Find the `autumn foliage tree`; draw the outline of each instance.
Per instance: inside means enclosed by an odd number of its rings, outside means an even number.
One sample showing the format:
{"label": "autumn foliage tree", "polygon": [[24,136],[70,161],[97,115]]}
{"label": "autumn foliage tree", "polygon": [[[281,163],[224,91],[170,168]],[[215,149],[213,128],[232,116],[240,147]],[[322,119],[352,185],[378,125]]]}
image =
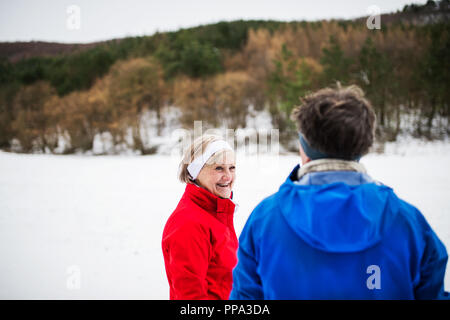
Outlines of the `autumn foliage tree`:
{"label": "autumn foliage tree", "polygon": [[56,137],[50,134],[49,129],[52,119],[47,116],[45,106],[48,99],[55,94],[55,90],[46,82],[39,81],[31,85],[22,87],[17,93],[12,103],[13,120],[11,122],[11,128],[15,136],[19,141],[23,152],[40,151],[45,152],[45,147],[48,146],[52,147],[56,145]]}
{"label": "autumn foliage tree", "polygon": [[119,63],[113,67],[107,78],[108,86],[108,102],[107,111],[111,116],[110,128],[112,132],[120,128],[120,133],[115,135],[122,142],[124,141],[123,137],[128,127],[132,129],[133,148],[140,150],[142,154],[146,154],[150,152],[147,139],[142,122],[142,119],[146,112],[150,111],[155,113],[157,120],[157,132],[160,133],[162,127],[161,116],[161,110],[165,103],[167,91],[165,86],[162,68],[154,58],[137,58]]}

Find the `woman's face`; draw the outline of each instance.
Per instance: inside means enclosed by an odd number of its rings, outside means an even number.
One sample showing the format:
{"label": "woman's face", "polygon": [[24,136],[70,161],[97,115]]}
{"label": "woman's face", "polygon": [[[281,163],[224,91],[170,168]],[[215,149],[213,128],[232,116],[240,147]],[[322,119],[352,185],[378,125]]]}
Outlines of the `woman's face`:
{"label": "woman's face", "polygon": [[232,190],[233,185],[235,180],[235,157],[233,152],[226,152],[219,156],[219,160],[215,163],[211,165],[205,165],[201,170],[197,178],[198,184],[215,195],[222,198],[230,198]]}

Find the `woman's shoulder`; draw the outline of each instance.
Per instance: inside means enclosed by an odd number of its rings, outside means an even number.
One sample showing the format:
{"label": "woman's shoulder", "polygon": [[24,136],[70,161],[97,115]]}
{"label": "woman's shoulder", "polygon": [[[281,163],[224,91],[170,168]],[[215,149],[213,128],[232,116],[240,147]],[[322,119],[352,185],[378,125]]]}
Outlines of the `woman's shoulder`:
{"label": "woman's shoulder", "polygon": [[166,224],[165,229],[174,229],[193,230],[191,231],[199,230],[203,230],[210,229],[215,222],[213,217],[206,211],[188,199],[183,199],[178,205],[169,218]]}
{"label": "woman's shoulder", "polygon": [[198,206],[193,202],[189,199],[184,198],[186,199],[182,199],[176,208],[171,215],[170,219],[178,221],[187,223],[192,222],[202,222],[203,209]]}

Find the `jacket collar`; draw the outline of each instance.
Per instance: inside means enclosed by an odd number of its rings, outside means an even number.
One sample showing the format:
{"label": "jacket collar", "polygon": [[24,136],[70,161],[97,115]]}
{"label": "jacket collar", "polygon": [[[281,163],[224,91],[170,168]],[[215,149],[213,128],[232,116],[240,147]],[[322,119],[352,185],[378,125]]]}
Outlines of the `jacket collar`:
{"label": "jacket collar", "polygon": [[298,172],[298,180],[308,173],[314,172],[337,171],[348,171],[364,173],[366,174],[367,172],[365,168],[361,163],[354,161],[350,161],[338,159],[319,159],[317,160],[313,160],[302,166]]}
{"label": "jacket collar", "polygon": [[[216,196],[207,190],[202,188],[195,184],[187,183],[184,196],[188,198],[201,208],[216,217],[218,220],[227,225],[232,225],[233,221],[233,217],[236,205],[231,199],[224,199]],[[234,195],[232,193],[231,197]]]}
{"label": "jacket collar", "polygon": [[365,171],[364,167],[358,169],[354,168],[353,170],[349,168],[339,170],[337,167],[325,169],[315,171],[312,167],[304,171],[300,175],[301,168],[298,164],[291,172],[288,178],[286,179],[286,183],[294,185],[321,185],[341,182],[350,185],[357,185],[367,183],[374,183],[379,185],[383,184],[371,178]]}

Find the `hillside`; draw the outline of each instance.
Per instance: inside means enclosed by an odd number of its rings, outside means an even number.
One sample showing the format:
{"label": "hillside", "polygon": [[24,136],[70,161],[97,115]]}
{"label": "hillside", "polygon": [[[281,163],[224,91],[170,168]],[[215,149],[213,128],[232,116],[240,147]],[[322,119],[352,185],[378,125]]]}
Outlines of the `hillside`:
{"label": "hillside", "polygon": [[[44,57],[68,54],[93,48],[106,42],[119,42],[123,39],[112,39],[107,41],[84,44],[71,43],[73,44],[40,41],[22,42],[0,42],[0,59],[4,58],[13,63],[25,59],[36,57]],[[442,1],[437,4],[433,0],[427,4],[422,6],[418,5],[406,5],[403,10],[395,13],[381,14],[381,21],[386,24],[399,23],[418,25],[447,21],[450,16],[450,1]],[[259,26],[264,28],[273,29],[277,25],[279,26],[287,23],[281,22],[259,21]],[[347,23],[358,23],[367,21],[367,15],[356,19],[342,20]],[[250,24],[254,23],[250,21],[246,22]],[[210,26],[201,26],[200,28],[208,27]]]}
{"label": "hillside", "polygon": [[45,57],[68,54],[85,50],[95,47],[101,43],[77,44],[71,44],[37,41],[30,42],[0,42],[0,57],[5,58],[10,62],[14,63],[18,61],[35,57]]}
{"label": "hillside", "polygon": [[449,95],[450,44],[449,1],[429,2],[423,6],[411,5],[396,13],[381,15],[381,30],[371,30],[366,27],[366,19],[317,21],[313,22],[243,21],[224,22],[142,37],[133,37],[83,45],[40,43],[0,43],[0,115],[0,149],[11,151],[69,153],[93,150],[95,140],[106,139],[112,146],[110,154],[127,147],[144,154],[158,152],[158,140],[170,127],[192,129],[195,120],[202,120],[206,127],[244,128],[249,126],[248,117],[255,112],[265,112],[270,115],[272,128],[279,129],[281,143],[289,149],[296,132],[289,118],[290,112],[305,94],[325,86],[358,84],[374,105],[378,120],[378,141],[395,140],[398,135],[406,132],[431,139],[447,136],[449,132],[448,120],[450,116]]}

